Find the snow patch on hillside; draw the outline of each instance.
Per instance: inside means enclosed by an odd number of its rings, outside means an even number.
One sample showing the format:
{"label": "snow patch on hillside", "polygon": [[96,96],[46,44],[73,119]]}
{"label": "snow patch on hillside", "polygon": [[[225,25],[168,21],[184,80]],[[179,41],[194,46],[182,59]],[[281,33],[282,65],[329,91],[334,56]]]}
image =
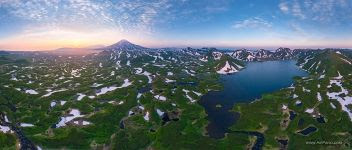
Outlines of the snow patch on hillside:
{"label": "snow patch on hillside", "polygon": [[160,95],[155,95],[154,98],[162,101],[166,101],[168,99],[164,96]]}
{"label": "snow patch on hillside", "polygon": [[129,79],[125,79],[123,84],[121,86],[117,87],[116,86],[104,87],[101,89],[100,90],[100,91],[95,94],[98,96],[103,94],[107,94],[105,93],[110,92],[120,88],[124,88],[129,86],[132,85],[132,82],[129,81]]}
{"label": "snow patch on hillside", "polygon": [[[349,94],[348,90],[343,87],[342,84],[342,77],[338,71],[339,76],[334,78],[336,79],[334,80],[330,80],[330,85],[328,85],[328,88],[331,88],[333,84],[334,84],[340,87],[341,91],[339,92],[330,92],[332,93],[327,92],[327,96],[328,95],[330,99],[336,99],[341,105],[343,111],[347,112],[352,122],[352,112],[347,106],[351,104],[352,104],[352,97],[350,96],[346,96]],[[344,96],[344,97],[342,96],[343,94]]]}
{"label": "snow patch on hillside", "polygon": [[234,73],[239,71],[234,67],[230,65],[228,61],[226,61],[225,66],[219,70],[218,69],[217,73],[222,74],[229,74]]}
{"label": "snow patch on hillside", "polygon": [[34,95],[38,94],[38,92],[34,90],[30,89],[28,90],[27,90],[24,92],[30,94]]}
{"label": "snow patch on hillside", "polygon": [[66,117],[61,117],[61,119],[56,125],[57,128],[62,127],[68,125],[65,123],[67,123],[76,118],[83,117],[85,116],[83,115],[81,115],[79,110],[77,109],[72,109],[69,114],[70,115],[64,116]]}

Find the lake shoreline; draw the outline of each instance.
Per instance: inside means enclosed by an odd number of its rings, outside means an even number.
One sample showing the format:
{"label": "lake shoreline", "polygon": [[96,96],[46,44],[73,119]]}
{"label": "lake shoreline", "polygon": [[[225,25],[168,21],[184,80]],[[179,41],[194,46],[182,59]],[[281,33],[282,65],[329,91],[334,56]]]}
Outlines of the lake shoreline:
{"label": "lake shoreline", "polygon": [[228,127],[236,123],[236,122],[240,116],[239,114],[231,111],[236,103],[251,103],[260,99],[263,94],[271,93],[278,90],[289,87],[293,82],[293,78],[296,76],[307,76],[308,74],[297,66],[295,60],[286,60],[282,61],[249,62],[244,69],[237,73],[229,75],[220,75],[219,81],[223,86],[222,90],[218,91],[211,91],[204,95],[198,103],[204,107],[208,116],[207,118],[209,122],[208,126],[206,127],[208,135],[213,138],[218,139],[223,138],[228,131]]}

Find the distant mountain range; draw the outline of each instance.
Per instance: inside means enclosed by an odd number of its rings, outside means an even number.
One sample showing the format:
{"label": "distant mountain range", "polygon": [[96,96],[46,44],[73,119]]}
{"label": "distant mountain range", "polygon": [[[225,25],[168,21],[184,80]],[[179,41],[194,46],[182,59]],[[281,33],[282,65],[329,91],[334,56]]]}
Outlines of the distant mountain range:
{"label": "distant mountain range", "polygon": [[235,50],[234,52],[230,53],[229,53],[233,58],[244,61],[257,61],[276,60],[285,60],[292,59],[295,57],[298,50],[292,50],[288,48],[278,48],[277,50],[273,51],[272,51],[261,49],[257,51],[252,51],[245,49]]}
{"label": "distant mountain range", "polygon": [[[278,60],[286,60],[296,58],[302,52],[306,52],[314,49],[293,49],[281,47],[274,51],[272,51],[263,49],[252,51],[254,50],[240,49],[232,51],[229,51],[223,52],[228,54],[232,57],[238,60],[247,61],[257,61]],[[122,40],[110,46],[109,46],[101,48],[98,48],[98,50],[152,50],[151,48],[147,48],[139,45],[134,44],[126,40]],[[217,51],[222,52],[224,51],[214,48],[205,48],[197,49],[189,48],[185,48],[185,50],[202,51]],[[178,48],[167,48],[167,50],[172,50]],[[165,48],[160,48],[163,49]]]}
{"label": "distant mountain range", "polygon": [[[206,62],[215,62],[216,66],[214,67],[218,73],[223,74],[228,74],[240,71],[245,66],[242,62],[260,61],[281,60],[287,60],[294,59],[299,60],[298,62],[302,69],[309,70],[311,73],[313,67],[318,68],[315,72],[322,73],[323,66],[318,67],[317,65],[327,65],[332,63],[322,63],[326,61],[338,62],[343,64],[345,63],[352,62],[350,59],[341,54],[335,53],[340,50],[345,51],[341,49],[324,49],[320,50],[312,49],[295,49],[285,48],[281,47],[273,51],[263,49],[252,51],[254,50],[240,49],[232,51],[224,51],[214,48],[206,48],[196,49],[188,47],[183,49],[175,48],[169,48],[153,49],[134,44],[126,40],[122,40],[114,44],[103,48],[96,49],[98,50],[113,51],[124,51],[147,50],[153,50],[178,51],[180,50],[189,54],[199,57],[199,60]],[[322,62],[317,62],[312,65],[313,61],[324,61]],[[339,61],[331,60],[332,59],[340,58]],[[312,57],[316,57],[315,59],[305,60]]]}

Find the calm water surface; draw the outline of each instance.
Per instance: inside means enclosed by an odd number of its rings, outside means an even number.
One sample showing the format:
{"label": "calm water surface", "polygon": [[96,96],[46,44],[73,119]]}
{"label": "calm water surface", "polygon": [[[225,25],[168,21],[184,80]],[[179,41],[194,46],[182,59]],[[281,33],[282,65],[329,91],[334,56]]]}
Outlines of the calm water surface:
{"label": "calm water surface", "polygon": [[[265,93],[269,93],[291,85],[293,82],[293,76],[305,76],[308,74],[295,65],[297,61],[267,61],[265,62],[251,62],[247,64],[246,68],[237,73],[230,75],[222,75],[220,78],[220,82],[223,84],[224,88],[222,91],[212,91],[202,97],[199,103],[205,108],[208,115],[208,119],[210,123],[207,128],[209,136],[215,138],[222,138],[226,132],[228,127],[235,123],[240,114],[229,112],[233,107],[234,103],[245,102],[250,102],[256,99],[261,97],[261,95]],[[222,107],[216,107],[219,103]]]}

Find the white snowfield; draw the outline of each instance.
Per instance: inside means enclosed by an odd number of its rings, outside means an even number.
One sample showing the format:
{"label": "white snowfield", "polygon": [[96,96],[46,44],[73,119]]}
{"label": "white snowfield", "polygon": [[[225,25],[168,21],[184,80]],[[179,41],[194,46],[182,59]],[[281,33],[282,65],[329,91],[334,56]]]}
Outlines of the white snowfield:
{"label": "white snowfield", "polygon": [[165,78],[165,82],[168,83],[176,82],[176,80],[171,80],[167,78]]}
{"label": "white snowfield", "polygon": [[148,80],[148,83],[152,83],[152,81],[153,81],[151,76],[152,74],[146,71],[144,71],[144,73],[142,68],[134,68],[135,70],[135,74],[139,75],[143,75],[147,76]]}
{"label": "white snowfield", "polygon": [[90,87],[98,87],[104,85],[102,84],[95,83]]}
{"label": "white snowfield", "polygon": [[295,94],[293,95],[293,99],[298,98],[298,96],[299,95]]}
{"label": "white snowfield", "polygon": [[303,88],[303,92],[308,92],[308,93],[312,91],[308,89],[305,88],[305,87],[301,87]]}
{"label": "white snowfield", "polygon": [[212,54],[215,60],[220,60],[223,54],[220,52],[213,52]]}
{"label": "white snowfield", "polygon": [[21,123],[20,126],[23,127],[33,127],[34,125],[33,124],[25,123]]}
{"label": "white snowfield", "polygon": [[[330,85],[328,85],[328,88],[332,87],[333,83],[334,84],[340,87],[341,91],[339,92],[330,92],[332,93],[327,92],[327,94],[330,99],[334,99],[338,101],[339,102],[341,106],[343,111],[347,112],[352,122],[352,110],[348,110],[350,109],[346,107],[351,104],[352,104],[352,97],[350,96],[346,96],[349,94],[348,90],[343,87],[342,84],[342,77],[340,73],[338,73],[339,75],[340,76],[336,77],[332,80],[330,80]],[[331,103],[330,104],[334,110],[335,108],[336,110],[336,106]],[[345,97],[341,96],[338,95],[342,95],[340,94],[345,95]]]}
{"label": "white snowfield", "polygon": [[318,101],[322,101],[322,98],[320,93],[318,91],[317,96]]}
{"label": "white snowfield", "polygon": [[170,76],[174,75],[173,72],[167,72],[167,75]]}
{"label": "white snowfield", "polygon": [[142,95],[142,93],[138,93],[137,95],[137,99],[139,99]]}
{"label": "white snowfield", "polygon": [[198,96],[202,96],[202,93],[193,91],[192,92]]}
{"label": "white snowfield", "polygon": [[60,101],[60,105],[62,106],[68,101]]}
{"label": "white snowfield", "polygon": [[193,103],[197,101],[188,95],[188,93],[191,91],[184,89],[181,91],[185,92],[187,100],[188,98],[192,104]]}
{"label": "white snowfield", "polygon": [[80,77],[81,76],[79,72],[81,69],[74,69],[71,71],[71,75],[74,77]]}
{"label": "white snowfield", "polygon": [[138,106],[139,109],[144,110],[145,108],[144,107],[140,105],[141,106]]}
{"label": "white snowfield", "polygon": [[9,80],[18,81],[18,79],[14,76]]}
{"label": "white snowfield", "polygon": [[[60,92],[66,91],[68,89],[59,89],[61,90],[51,91],[48,93],[42,96],[43,97],[47,97],[55,93]],[[48,91],[48,90],[47,89],[47,91]]]}
{"label": "white snowfield", "polygon": [[310,114],[314,112],[314,108],[309,108],[304,111]]}
{"label": "white snowfield", "polygon": [[78,97],[77,100],[79,101],[83,99],[86,95],[81,93],[77,93]]}
{"label": "white snowfield", "polygon": [[194,76],[196,75],[190,72],[192,71],[188,71],[187,69],[181,69],[184,71],[188,74],[192,76]]}
{"label": "white snowfield", "polygon": [[162,116],[163,116],[165,112],[161,111],[160,109],[156,109],[157,114],[161,117]]}
{"label": "white snowfield", "polygon": [[31,89],[27,90],[24,92],[30,94],[34,95],[39,94],[37,91]]}
{"label": "white snowfield", "polygon": [[[13,133],[13,132],[8,126],[4,126],[0,125],[0,132],[7,133]],[[7,117],[6,115],[4,116],[5,122],[10,122]]]}
{"label": "white snowfield", "polygon": [[299,67],[303,69],[303,66],[307,63],[312,59],[315,57],[308,57],[310,58],[305,58],[304,61]]}
{"label": "white snowfield", "polygon": [[54,102],[53,100],[50,104],[51,107],[54,107],[56,104],[55,100]]}
{"label": "white snowfield", "polygon": [[155,95],[154,98],[161,101],[166,101],[168,99],[164,96],[160,95]]}
{"label": "white snowfield", "polygon": [[129,81],[129,79],[125,79],[123,84],[121,86],[117,87],[116,86],[104,87],[101,89],[100,88],[100,92],[97,92],[96,95],[98,96],[103,94],[107,94],[105,93],[110,92],[120,88],[124,88],[129,86],[132,85],[132,82]]}
{"label": "white snowfield", "polygon": [[0,125],[0,131],[4,133],[13,132],[11,130],[8,126],[4,126]]}
{"label": "white snowfield", "polygon": [[303,103],[299,100],[298,100],[294,103],[297,105],[299,105]]}
{"label": "white snowfield", "polygon": [[208,62],[208,58],[207,57],[203,57],[199,59],[200,61],[204,62]]}
{"label": "white snowfield", "polygon": [[330,101],[330,106],[334,109],[336,109],[336,106],[331,102]]}
{"label": "white snowfield", "polygon": [[77,109],[72,109],[69,114],[69,115],[65,117],[61,117],[61,120],[56,125],[57,128],[62,127],[67,125],[65,124],[71,121],[76,118],[83,117],[85,116],[83,115],[81,115],[79,110]]}
{"label": "white snowfield", "polygon": [[[344,56],[346,55],[344,55],[339,51],[338,51],[335,53],[342,55],[343,57],[342,57],[339,58],[350,65],[352,65],[352,62],[346,59],[344,59],[348,57]],[[344,57],[345,57],[345,58],[342,58]]]}
{"label": "white snowfield", "polygon": [[346,59],[342,58],[339,58],[342,60],[351,65],[352,65],[352,63]]}
{"label": "white snowfield", "polygon": [[143,71],[143,69],[141,68],[134,68],[135,70],[135,74],[141,74]]}
{"label": "white snowfield", "polygon": [[150,117],[149,119],[149,112],[146,112],[145,116],[144,117],[145,120],[148,121],[149,121]]}
{"label": "white snowfield", "polygon": [[234,73],[239,71],[234,67],[230,65],[228,61],[226,61],[225,66],[219,70],[218,69],[217,73],[222,74],[229,74]]}
{"label": "white snowfield", "polygon": [[74,121],[74,124],[86,126],[86,125],[90,125],[91,123],[87,121]]}
{"label": "white snowfield", "polygon": [[282,107],[283,110],[285,110],[289,107],[288,106],[283,104]]}
{"label": "white snowfield", "polygon": [[256,58],[254,56],[250,55],[247,56],[247,61],[252,61]]}
{"label": "white snowfield", "polygon": [[128,115],[129,116],[131,116],[135,113],[133,111],[129,110]]}

